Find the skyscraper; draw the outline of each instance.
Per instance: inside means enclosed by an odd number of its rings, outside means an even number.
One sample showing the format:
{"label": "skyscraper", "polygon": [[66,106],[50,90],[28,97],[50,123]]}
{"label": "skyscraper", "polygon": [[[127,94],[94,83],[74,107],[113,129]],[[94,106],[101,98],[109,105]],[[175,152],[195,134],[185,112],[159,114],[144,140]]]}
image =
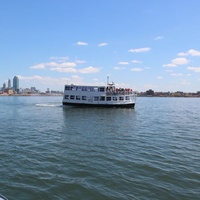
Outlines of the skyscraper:
{"label": "skyscraper", "polygon": [[6,83],[3,84],[3,89],[6,89]]}
{"label": "skyscraper", "polygon": [[19,91],[19,79],[16,75],[13,79],[13,89],[16,93],[17,92]]}
{"label": "skyscraper", "polygon": [[8,88],[11,88],[11,81],[12,80],[8,79]]}

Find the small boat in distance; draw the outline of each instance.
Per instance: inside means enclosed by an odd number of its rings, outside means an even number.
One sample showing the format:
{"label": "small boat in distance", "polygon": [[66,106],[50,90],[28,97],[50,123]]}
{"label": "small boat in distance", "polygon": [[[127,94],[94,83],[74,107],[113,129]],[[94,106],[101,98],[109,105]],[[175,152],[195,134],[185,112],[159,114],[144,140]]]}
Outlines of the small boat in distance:
{"label": "small boat in distance", "polygon": [[63,101],[63,105],[83,106],[88,107],[88,106],[99,107],[121,107],[134,108],[136,100],[137,94],[129,88],[116,88],[114,82],[110,83],[108,82],[106,86],[97,86],[75,85],[72,84],[70,85],[65,85],[64,90]]}

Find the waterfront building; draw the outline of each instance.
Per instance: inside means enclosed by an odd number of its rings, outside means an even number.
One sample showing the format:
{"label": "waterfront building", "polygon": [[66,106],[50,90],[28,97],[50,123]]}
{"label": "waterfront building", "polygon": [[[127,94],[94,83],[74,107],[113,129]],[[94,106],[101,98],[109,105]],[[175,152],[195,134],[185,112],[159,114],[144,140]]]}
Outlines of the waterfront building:
{"label": "waterfront building", "polygon": [[22,93],[27,94],[33,93],[32,92],[30,88],[24,88],[26,89],[22,89]]}
{"label": "waterfront building", "polygon": [[13,94],[13,90],[9,88],[6,88],[4,91],[4,93],[8,93],[6,94],[11,95]]}
{"label": "waterfront building", "polygon": [[146,91],[146,95],[149,96],[153,96],[154,95],[154,91],[151,89],[150,89]]}
{"label": "waterfront building", "polygon": [[16,75],[13,79],[13,89],[16,93],[17,92],[19,91],[19,79]]}
{"label": "waterfront building", "polygon": [[50,89],[48,87],[46,93],[50,93]]}
{"label": "waterfront building", "polygon": [[31,87],[31,93],[35,93],[36,89],[36,87]]}

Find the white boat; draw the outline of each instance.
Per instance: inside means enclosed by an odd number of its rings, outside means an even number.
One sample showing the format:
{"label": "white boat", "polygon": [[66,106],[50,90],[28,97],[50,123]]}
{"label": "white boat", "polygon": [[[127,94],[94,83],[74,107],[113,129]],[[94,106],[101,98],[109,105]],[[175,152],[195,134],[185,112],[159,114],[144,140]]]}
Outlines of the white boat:
{"label": "white boat", "polygon": [[70,85],[65,85],[63,99],[63,105],[83,106],[104,107],[129,107],[134,108],[136,100],[137,94],[129,88],[116,88],[114,83],[107,83],[107,85],[105,86],[97,86],[75,85],[72,84]]}
{"label": "white boat", "polygon": [[7,200],[7,198],[0,194],[0,200]]}

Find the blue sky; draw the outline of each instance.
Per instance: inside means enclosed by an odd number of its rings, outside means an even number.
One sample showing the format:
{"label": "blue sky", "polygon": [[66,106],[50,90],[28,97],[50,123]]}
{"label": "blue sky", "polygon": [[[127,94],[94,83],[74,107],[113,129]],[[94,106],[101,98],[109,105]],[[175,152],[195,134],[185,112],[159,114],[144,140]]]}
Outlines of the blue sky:
{"label": "blue sky", "polygon": [[0,6],[0,85],[17,75],[20,80],[20,88],[29,88],[33,86],[42,91],[46,91],[47,87],[51,90],[63,90],[64,84],[68,83],[73,84],[89,84],[98,85],[106,83],[107,76],[119,86],[130,87],[137,91],[141,92],[150,89],[157,91],[174,91],[195,92],[200,91],[200,1],[198,0],[118,0],[37,0],[33,1],[21,0],[1,0]]}

